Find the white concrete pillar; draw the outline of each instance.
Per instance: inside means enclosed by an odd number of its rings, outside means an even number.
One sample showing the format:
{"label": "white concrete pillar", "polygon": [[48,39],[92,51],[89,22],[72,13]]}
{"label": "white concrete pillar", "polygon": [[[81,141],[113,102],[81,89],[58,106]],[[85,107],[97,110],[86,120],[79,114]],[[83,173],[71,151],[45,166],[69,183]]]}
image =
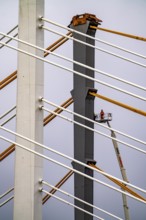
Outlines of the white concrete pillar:
{"label": "white concrete pillar", "polygon": [[[24,54],[20,53],[18,55],[18,67],[17,90],[17,132],[29,138],[37,141],[41,143],[43,142],[43,112],[39,110],[39,102],[38,100],[39,96],[43,96],[44,75],[44,71],[43,62]],[[39,187],[38,179],[42,177],[42,159],[37,156],[18,147],[16,147],[15,170],[15,180],[14,203],[14,220],[42,220],[42,198],[41,193],[38,191]],[[19,38],[26,41],[41,47],[45,46],[44,45],[44,37],[43,30],[38,27],[41,22],[38,17],[44,15],[44,0],[19,0]],[[23,44],[19,42],[19,48],[39,56],[43,57],[43,52]],[[42,153],[42,149],[20,138],[16,138],[16,141],[20,144],[24,145],[29,148]]]}

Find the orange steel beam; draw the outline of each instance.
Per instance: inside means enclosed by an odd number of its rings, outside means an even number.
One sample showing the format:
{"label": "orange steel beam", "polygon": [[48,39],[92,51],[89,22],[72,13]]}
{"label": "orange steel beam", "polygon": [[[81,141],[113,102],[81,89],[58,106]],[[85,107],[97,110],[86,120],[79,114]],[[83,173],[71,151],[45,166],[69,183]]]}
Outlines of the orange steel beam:
{"label": "orange steel beam", "polygon": [[146,38],[142,37],[129,34],[125,33],[112,30],[104,28],[92,26],[89,27],[95,29],[96,29],[107,32],[119,35],[130,38],[136,39],[137,40],[146,41]]}
{"label": "orange steel beam", "polygon": [[[13,144],[5,150],[0,154],[0,161],[2,161],[4,159],[14,151],[15,151],[15,145]],[[44,119],[43,123],[44,127],[46,125],[57,116],[52,113],[50,114],[46,117]],[[68,99],[68,100],[64,102],[61,106],[62,107],[66,108],[73,103],[73,99],[71,98]],[[57,108],[53,111],[59,114],[63,111],[62,109],[58,108]]]}
{"label": "orange steel beam", "polygon": [[[72,175],[74,172],[73,171],[69,171],[55,186],[56,188],[60,188]],[[42,204],[44,204],[47,200],[51,198],[52,195],[48,195],[44,196],[44,198],[42,200]],[[56,194],[54,193],[58,190],[57,189],[53,189],[53,187],[50,191],[51,194]]]}
{"label": "orange steel beam", "polygon": [[4,87],[17,78],[17,71],[14,71],[14,72],[0,82],[0,89],[4,88]]}
{"label": "orange steel beam", "polygon": [[4,83],[16,74],[16,71],[13,72],[13,73],[8,76],[3,80],[2,79],[1,83]]}
{"label": "orange steel beam", "polygon": [[[103,175],[119,186],[125,191],[126,191],[132,195],[144,201],[146,201],[146,199],[142,197],[142,196],[135,192],[131,189],[121,182],[113,178],[108,176],[105,174],[103,174]],[[98,170],[102,171],[104,171],[100,169],[100,168],[93,164],[90,164],[88,165]]]}
{"label": "orange steel beam", "polygon": [[15,151],[15,145],[13,144],[5,150],[0,154],[0,161],[2,161],[4,159],[14,151]]}
{"label": "orange steel beam", "polygon": [[[3,88],[17,78],[17,70],[15,71],[7,77],[0,82],[0,89],[1,89]],[[69,39],[65,37],[61,37],[60,39],[55,42],[47,48],[46,49],[46,50],[50,50],[52,52],[67,41]],[[49,55],[49,52],[45,52],[44,54],[44,58],[45,57]],[[68,36],[72,36],[72,34],[73,33],[69,32],[65,35]]]}
{"label": "orange steel beam", "polygon": [[[44,126],[56,117],[58,115],[55,115],[52,113],[48,115],[44,120]],[[73,103],[73,99],[71,98],[69,99],[60,106],[66,108]],[[60,114],[63,110],[58,107],[58,108],[55,109],[54,112]]]}
{"label": "orange steel beam", "polygon": [[137,109],[135,108],[125,104],[109,98],[99,94],[91,92],[88,93],[91,95],[97,97],[104,100],[112,103],[119,106],[134,112],[141,115],[146,116],[146,112],[142,111],[143,110]]}

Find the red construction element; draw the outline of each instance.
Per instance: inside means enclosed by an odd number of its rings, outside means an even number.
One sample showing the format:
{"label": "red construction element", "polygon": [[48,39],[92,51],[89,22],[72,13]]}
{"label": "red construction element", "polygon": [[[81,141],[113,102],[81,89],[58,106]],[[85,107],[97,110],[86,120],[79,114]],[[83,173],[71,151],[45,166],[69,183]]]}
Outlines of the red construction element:
{"label": "red construction element", "polygon": [[103,110],[103,108],[99,114],[95,114],[94,120],[100,123],[104,123],[108,121],[111,121],[112,119],[112,113],[105,113]]}

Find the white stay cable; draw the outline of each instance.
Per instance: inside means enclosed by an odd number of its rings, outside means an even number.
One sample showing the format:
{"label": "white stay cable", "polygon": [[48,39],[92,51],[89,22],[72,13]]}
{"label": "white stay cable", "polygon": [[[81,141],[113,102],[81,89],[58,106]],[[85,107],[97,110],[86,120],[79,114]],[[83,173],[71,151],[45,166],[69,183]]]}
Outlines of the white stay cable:
{"label": "white stay cable", "polygon": [[[79,117],[89,121],[100,126],[105,128],[111,131],[113,131],[119,133],[121,135],[131,139],[142,144],[146,145],[146,142],[143,141],[132,136],[126,134],[122,132],[117,130],[118,129],[111,128],[105,125],[95,121],[95,120],[90,119],[86,117],[72,111],[54,103],[43,98],[40,98],[40,100],[46,102],[46,103],[58,108],[59,108],[65,111],[70,113],[71,114],[75,115]],[[4,122],[0,125],[2,126],[5,125],[5,124],[16,116],[16,114],[14,114],[11,118],[7,119],[9,120]],[[12,109],[8,110],[8,113],[7,112],[2,115],[0,119],[2,118],[9,113],[9,111],[11,111],[17,107],[15,105]]]}
{"label": "white stay cable", "polygon": [[43,192],[47,194],[48,195],[49,195],[54,198],[64,203],[77,209],[87,214],[96,218],[100,220],[104,220],[104,219],[96,215],[91,213],[92,212],[89,212],[86,210],[82,208],[80,208],[80,207],[73,204],[69,202],[68,201],[61,198],[43,189],[41,189],[41,192]]}
{"label": "white stay cable", "polygon": [[9,190],[4,193],[5,194],[0,195],[0,199],[1,199],[12,191],[14,190],[14,188],[10,188]]}
{"label": "white stay cable", "polygon": [[40,98],[40,100],[55,107],[60,108],[60,109],[69,113],[77,116],[81,118],[91,122],[107,129],[111,131],[113,131],[119,133],[119,134],[131,139],[140,143],[146,145],[146,142],[143,141],[131,136],[124,133],[113,128],[106,126],[103,124],[91,119],[86,117],[82,115],[72,111],[61,106],[54,103],[43,98]]}
{"label": "white stay cable", "polygon": [[52,20],[44,18],[45,17],[40,17],[41,20],[52,24],[56,26],[60,27],[64,29],[78,34],[94,40],[100,42],[109,46],[111,46],[115,48],[119,49],[123,51],[134,55],[142,58],[146,59],[146,56],[142,55],[137,53],[124,48],[120,47],[116,45],[105,41],[91,36],[78,31],[73,29],[60,24],[56,22],[53,22]]}
{"label": "white stay cable", "polygon": [[144,101],[146,101],[146,98],[140,96],[135,94],[119,88],[111,85],[102,81],[101,81],[89,76],[87,76],[79,72],[68,68],[61,65],[47,60],[31,53],[25,51],[21,49],[19,49],[15,47],[8,45],[4,43],[0,42],[0,44],[4,45],[12,49],[20,52],[30,56],[38,59],[42,61],[50,64],[65,70],[67,71],[75,74],[88,79],[97,82],[95,83],[99,83],[103,85],[111,88],[124,93],[134,97],[140,99]]}
{"label": "white stay cable", "polygon": [[45,149],[50,151],[63,157],[81,165],[92,170],[96,172],[104,175],[114,179],[121,182],[122,183],[138,190],[144,193],[146,193],[146,190],[144,190],[132,184],[122,180],[103,171],[99,170],[96,169],[86,164],[71,157],[59,152],[60,151],[57,151],[52,148],[48,147],[33,140],[23,136],[4,127],[0,126],[1,129],[8,132],[21,138],[37,145]]}
{"label": "white stay cable", "polygon": [[13,115],[3,122],[2,121],[2,125],[1,123],[0,125],[3,126],[13,119],[14,118],[16,117],[16,114]]}
{"label": "white stay cable", "polygon": [[[18,25],[17,25],[13,28],[8,32],[7,31],[7,35],[11,33],[17,28],[18,28]],[[5,42],[7,44],[13,39],[10,39]],[[6,36],[4,36],[0,38],[0,41],[4,39]],[[15,37],[19,34],[17,33],[12,36]],[[0,49],[4,47],[4,45],[2,45],[1,44]]]}
{"label": "white stay cable", "polygon": [[42,106],[41,108],[44,110],[53,114],[60,117],[61,118],[75,124],[80,125],[78,126],[83,127],[89,130],[99,134],[103,136],[116,141],[131,148],[140,152],[146,154],[146,151],[132,145],[118,139],[107,135],[101,132],[96,130],[96,129],[91,128],[76,121],[66,117],[55,112],[45,108]]}
{"label": "white stay cable", "polygon": [[32,47],[40,50],[51,54],[62,59],[67,60],[67,61],[78,65],[84,67],[88,69],[96,72],[101,74],[119,81],[135,87],[139,89],[141,89],[145,91],[146,91],[146,88],[142,86],[136,84],[120,78],[113,75],[100,70],[94,68],[89,66],[76,61],[66,57],[62,55],[60,55],[54,52],[52,52],[49,50],[47,50],[43,48],[37,46],[33,44],[31,44],[27,42],[17,38],[11,37],[13,36],[7,35],[5,34],[0,32],[0,34],[2,34],[14,40],[30,46]]}
{"label": "white stay cable", "polygon": [[0,207],[4,206],[6,204],[15,197],[13,196],[9,198],[2,203],[1,202]]}
{"label": "white stay cable", "polygon": [[0,120],[1,119],[4,117],[16,108],[16,106],[14,106],[0,116]]}
{"label": "white stay cable", "polygon": [[50,28],[46,27],[42,25],[41,27],[43,28],[43,29],[56,34],[67,38],[77,42],[93,48],[106,53],[122,59],[124,60],[140,66],[145,68],[146,66],[146,65],[140,63],[124,57],[108,51],[92,45],[88,43],[86,43],[73,37],[68,36],[61,33],[57,31],[53,30]]}
{"label": "white stay cable", "polygon": [[[7,31],[7,35],[14,31],[17,27],[18,29],[18,25],[17,25],[13,28],[8,32]],[[4,36],[0,38],[0,41],[6,37],[7,36]]]}
{"label": "white stay cable", "polygon": [[[7,44],[12,41],[12,37],[11,39],[7,40],[5,43]],[[18,33],[17,33],[12,36],[14,37],[18,36]],[[1,49],[5,46],[3,45],[1,45],[0,48]]]}
{"label": "white stay cable", "polygon": [[[2,139],[8,142],[12,143],[21,148],[36,155],[52,162],[56,164],[72,171],[89,179],[101,184],[114,190],[121,193],[126,195],[136,200],[145,204],[146,204],[146,201],[145,201],[134,196],[119,189],[117,189],[117,188],[106,183],[97,179],[86,174],[79,171],[64,164],[44,155],[39,153],[24,146],[9,139],[2,136],[0,136],[0,139]],[[126,183],[127,185],[127,182]]]}
{"label": "white stay cable", "polygon": [[123,220],[117,216],[112,214],[112,213],[106,211],[100,208],[85,201],[77,197],[72,195],[72,194],[69,193],[54,186],[45,181],[42,180],[42,182],[43,184],[48,186],[56,190],[57,191],[58,191],[76,200],[80,201],[80,202],[85,204],[91,207],[96,209],[97,210],[102,212],[110,216],[119,220]]}

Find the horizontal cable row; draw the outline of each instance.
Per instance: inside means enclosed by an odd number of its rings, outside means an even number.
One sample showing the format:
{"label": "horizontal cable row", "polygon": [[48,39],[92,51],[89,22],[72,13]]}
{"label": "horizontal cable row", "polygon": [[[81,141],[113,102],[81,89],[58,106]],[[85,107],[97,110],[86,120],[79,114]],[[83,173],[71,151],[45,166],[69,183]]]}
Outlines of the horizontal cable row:
{"label": "horizontal cable row", "polygon": [[[0,199],[1,199],[7,195],[14,190],[14,188],[10,188],[10,189],[6,191],[6,192],[1,195],[0,194]],[[5,200],[4,202],[0,203],[0,207],[1,207],[8,203],[8,202],[14,198],[14,196],[11,196],[11,197]]]}
{"label": "horizontal cable row", "polygon": [[107,135],[101,132],[96,130],[96,129],[91,128],[76,121],[66,117],[67,116],[59,115],[59,114],[48,109],[42,106],[41,108],[46,111],[60,117],[61,118],[72,123],[85,128],[91,131],[101,135],[108,138],[116,141],[129,147],[142,153],[146,154],[146,151],[144,150],[134,146],[118,139]]}
{"label": "horizontal cable row", "polygon": [[[58,108],[59,109],[63,111],[65,111],[69,113],[74,115],[79,116],[79,117],[91,122],[111,131],[113,131],[121,135],[133,140],[142,144],[146,145],[146,142],[145,142],[134,137],[124,133],[116,129],[112,128],[109,127],[103,124],[91,119],[74,112],[69,110],[62,106],[58,105],[53,102],[47,100],[43,98],[39,98],[39,100],[46,102],[46,103]],[[14,106],[5,113],[1,115],[1,118],[5,117],[8,114],[16,108],[16,106]],[[16,114],[13,115],[6,120],[6,121],[1,124],[1,126],[5,125],[8,122],[15,117],[16,117]],[[73,99],[72,98],[66,101],[69,101],[66,104],[70,103],[71,104],[73,103]],[[99,94],[98,95],[99,97]]]}
{"label": "horizontal cable row", "polygon": [[[16,109],[16,106],[14,106],[0,116],[0,121],[2,119],[14,110]],[[16,117],[16,114],[14,114],[11,116],[3,122],[1,123],[0,124],[2,126],[3,126],[13,119],[14,118]]]}
{"label": "horizontal cable row", "polygon": [[6,200],[2,203],[1,202],[0,207],[4,206],[6,204],[15,197],[13,196],[12,196]]}
{"label": "horizontal cable row", "polygon": [[[61,65],[47,60],[43,58],[28,52],[17,48],[9,45],[7,45],[4,43],[0,42],[0,44],[4,45],[12,49],[25,54],[38,59],[45,62],[60,68],[72,73],[73,73],[80,76],[93,81],[97,83],[99,83],[103,85],[111,88],[124,93],[134,97],[140,99],[144,101],[146,101],[146,98],[140,96],[135,94],[119,88],[111,85],[102,81],[96,79],[92,77],[87,76],[79,72],[68,68]],[[41,48],[34,45],[32,46],[39,49]],[[29,43],[25,42],[25,43],[29,45]],[[44,49],[42,48],[42,50],[46,50]],[[18,41],[20,41],[19,39]]]}
{"label": "horizontal cable row", "polygon": [[[76,33],[89,38],[100,42],[116,48],[132,54],[140,57],[146,59],[146,56],[141,55],[131,51],[117,46],[113,44],[111,44],[105,41],[103,41],[88,35],[75,30],[71,28],[66,27],[62,25],[52,21],[44,18],[42,17],[41,19],[44,21],[48,22],[55,25],[56,26],[63,28],[74,33]],[[103,49],[99,47],[95,46],[89,44],[74,38],[75,37],[67,37],[72,40],[80,43],[93,48],[106,53],[122,59],[126,61],[130,62],[143,67],[146,67],[146,65],[142,64],[132,60],[116,54],[109,51]],[[57,31],[51,29],[42,25],[41,27],[44,29],[59,35],[62,36],[64,36],[64,34]]]}
{"label": "horizontal cable row", "polygon": [[117,216],[112,214],[111,213],[104,210],[100,208],[85,201],[77,197],[72,195],[72,194],[69,193],[54,186],[45,181],[42,180],[41,182],[45,185],[46,185],[52,188],[52,189],[56,189],[55,190],[60,192],[70,197],[75,199],[76,200],[81,202],[91,207],[96,209],[97,210],[102,212],[114,218],[121,220],[122,219]]}
{"label": "horizontal cable row", "polygon": [[119,134],[126,137],[138,142],[142,144],[146,145],[146,142],[143,141],[131,136],[126,134],[122,132],[117,130],[118,129],[111,128],[107,126],[105,126],[105,125],[95,121],[96,120],[93,120],[82,115],[67,109],[62,106],[60,106],[56,104],[53,102],[47,100],[43,98],[41,98],[39,99],[46,103],[58,108],[69,113],[77,116],[81,118],[91,122],[107,129],[111,131],[117,132]]}
{"label": "horizontal cable row", "polygon": [[142,90],[146,91],[146,88],[136,84],[120,78],[115,76],[111,74],[109,74],[105,72],[89,66],[76,61],[66,57],[62,55],[60,55],[54,52],[42,48],[29,43],[26,43],[26,42],[16,38],[14,38],[8,35],[5,35],[8,37],[19,42],[26,44],[32,47],[34,47],[45,52],[47,52],[55,56],[65,60],[72,63],[76,64],[83,67],[101,74],[119,81],[124,83],[135,87]]}
{"label": "horizontal cable row", "polygon": [[[24,146],[9,139],[2,136],[0,136],[1,139],[14,144],[19,147],[25,150],[34,154],[47,160],[56,164],[65,168],[73,171],[73,172],[78,174],[89,179],[101,184],[116,191],[126,195],[136,200],[145,204],[146,204],[146,200],[145,199],[137,198],[137,197],[132,195],[129,193],[127,193],[121,190],[116,188],[116,187],[111,186],[111,185],[99,180],[88,175],[79,171],[64,164],[44,155],[39,153]],[[94,170],[94,169],[89,166],[89,167],[89,168]],[[109,176],[109,174],[106,174],[106,176]],[[88,165],[85,164],[84,166],[88,166]],[[127,185],[129,184],[126,181]],[[137,188],[139,187],[134,187]],[[96,169],[95,170],[96,172]]]}
{"label": "horizontal cable row", "polygon": [[0,119],[4,118],[4,117],[14,110],[16,107],[17,106],[14,106],[8,110],[0,116]]}
{"label": "horizontal cable row", "polygon": [[[37,145],[45,149],[50,151],[63,157],[70,160],[76,162],[74,163],[78,163],[78,164],[90,169],[104,175],[112,178],[118,181],[131,187],[141,191],[142,192],[146,193],[146,190],[144,190],[134,185],[122,180],[107,173],[100,170],[98,170],[84,163],[82,163],[82,162],[75,159],[57,151],[52,148],[46,146],[35,141],[23,136],[4,127],[0,126],[1,129],[12,134],[17,136],[32,143]],[[12,141],[10,140],[10,142],[14,142]],[[0,138],[4,139],[3,137]],[[17,142],[16,145],[18,144]]]}
{"label": "horizontal cable row", "polygon": [[[13,28],[8,32],[7,31],[7,35],[13,32],[14,30],[15,32],[18,27],[18,25],[17,25]],[[7,44],[13,39],[8,39],[5,43]],[[7,37],[5,36],[4,36],[0,38],[0,42],[1,41],[5,38]],[[13,37],[19,36],[18,35],[18,33],[14,34],[13,33]],[[0,48],[1,49],[5,46],[3,45],[1,45]]]}
{"label": "horizontal cable row", "polygon": [[1,199],[14,190],[14,188],[10,188],[10,189],[6,191],[6,192],[1,195],[0,194],[0,199]]}
{"label": "horizontal cable row", "polygon": [[51,196],[56,199],[64,203],[77,209],[87,214],[96,218],[100,220],[104,220],[104,219],[94,214],[93,214],[90,212],[84,209],[79,207],[79,206],[74,205],[74,204],[69,202],[66,200],[54,195],[47,191],[42,188],[41,191],[42,192],[46,193],[47,195]]}
{"label": "horizontal cable row", "polygon": [[[64,29],[73,32],[71,33],[76,33],[80,35],[84,36],[88,38],[99,42],[107,45],[121,50],[129,53],[140,57],[146,59],[146,56],[142,55],[126,49],[113,44],[108,42],[95,37],[93,37],[84,33],[78,31],[69,27],[67,27],[51,20],[49,19],[43,18],[45,17],[40,17],[40,20],[47,22],[56,26],[60,27]],[[98,26],[97,29],[100,29]],[[91,25],[90,27],[92,28]]]}
{"label": "horizontal cable row", "polygon": [[[17,70],[15,71],[8,76],[0,82],[0,89],[4,88],[6,86],[10,83],[17,78]],[[46,48],[47,52],[48,50],[52,52],[53,51],[55,50],[67,41],[68,39],[64,37],[62,37],[56,41],[48,47]],[[48,56],[49,54],[50,53],[46,52],[44,53],[44,57]],[[69,32],[65,35],[70,35],[71,37],[71,33]]]}
{"label": "horizontal cable row", "polygon": [[[146,65],[135,61],[124,57],[108,51],[104,49],[102,49],[96,46],[94,46],[88,43],[86,43],[71,36],[70,38],[70,36],[66,36],[67,38],[69,39],[85,45],[95,49],[106,53],[119,58],[132,63],[145,68],[146,66]],[[46,27],[42,25],[41,28],[48,31],[58,35],[61,36],[63,36],[64,38],[65,35],[64,34],[54,30],[50,28]]]}

